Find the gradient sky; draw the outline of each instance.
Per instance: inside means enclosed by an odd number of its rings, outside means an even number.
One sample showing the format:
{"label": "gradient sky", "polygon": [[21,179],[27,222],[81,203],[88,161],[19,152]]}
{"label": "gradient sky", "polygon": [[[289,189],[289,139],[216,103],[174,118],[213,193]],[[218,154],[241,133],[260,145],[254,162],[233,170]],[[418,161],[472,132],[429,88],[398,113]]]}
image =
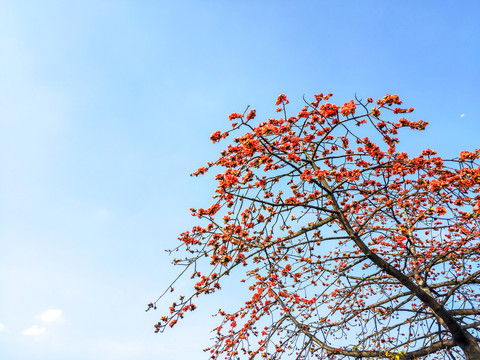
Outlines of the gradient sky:
{"label": "gradient sky", "polygon": [[228,1],[93,0],[67,1],[0,0],[0,358],[8,360],[200,359],[209,357],[200,350],[208,345],[215,319],[210,316],[218,307],[237,302],[236,283],[226,287],[224,294],[198,301],[199,309],[173,330],[161,335],[152,333],[162,311],[144,313],[145,305],[161,293],[177,273],[163,249],[175,247],[178,234],[192,226],[189,207],[208,207],[213,191],[211,178],[190,178],[189,173],[216,157],[223,144],[213,146],[208,138],[215,130],[229,128],[228,113],[242,112],[248,104],[257,109],[257,118],[273,117],[275,98],[285,92],[291,101],[291,114],[298,112],[304,95],[310,100],[315,92],[334,93],[333,102],[343,103],[355,96],[379,98],[388,93],[399,94],[407,107],[417,107],[411,118],[430,121],[427,131],[404,137],[403,149],[415,154],[425,147],[435,149],[444,157],[454,157],[462,150],[479,149],[480,119],[478,113],[480,93],[480,1],[462,1]]}

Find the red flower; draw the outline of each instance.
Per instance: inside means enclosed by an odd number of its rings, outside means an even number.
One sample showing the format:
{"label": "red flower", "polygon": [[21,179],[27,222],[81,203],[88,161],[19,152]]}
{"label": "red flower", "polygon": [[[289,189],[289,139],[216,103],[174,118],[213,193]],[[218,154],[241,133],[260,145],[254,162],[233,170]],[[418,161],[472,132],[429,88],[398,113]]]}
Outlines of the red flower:
{"label": "red flower", "polygon": [[346,116],[355,114],[356,106],[353,100],[351,100],[351,101],[344,104],[341,109],[341,114],[346,117]]}
{"label": "red flower", "polygon": [[229,115],[229,120],[232,121],[234,119],[241,118],[244,116],[238,113],[233,113]]}
{"label": "red flower", "polygon": [[252,119],[255,118],[256,114],[256,110],[254,109],[252,109],[248,114],[246,118],[247,120],[247,121]]}
{"label": "red flower", "polygon": [[326,103],[321,106],[319,111],[322,116],[326,118],[329,117],[335,117],[338,115],[338,111],[339,107],[338,106],[334,104]]}
{"label": "red flower", "polygon": [[289,102],[289,100],[287,99],[285,94],[280,94],[278,97],[276,102],[275,105],[279,105],[283,103],[286,104],[290,103]]}
{"label": "red flower", "polygon": [[372,115],[375,117],[379,117],[380,115],[380,110],[377,108],[372,108]]}

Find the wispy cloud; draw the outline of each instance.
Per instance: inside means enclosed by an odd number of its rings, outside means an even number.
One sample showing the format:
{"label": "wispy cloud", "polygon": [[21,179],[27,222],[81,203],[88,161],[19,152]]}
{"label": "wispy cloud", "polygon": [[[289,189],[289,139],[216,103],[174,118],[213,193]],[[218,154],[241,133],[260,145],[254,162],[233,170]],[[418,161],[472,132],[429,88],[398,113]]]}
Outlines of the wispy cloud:
{"label": "wispy cloud", "polygon": [[41,335],[46,333],[46,329],[45,328],[41,328],[36,325],[33,325],[33,326],[23,331],[22,334],[25,335],[29,336],[32,335]]}
{"label": "wispy cloud", "polygon": [[465,114],[461,114],[460,116],[461,118],[465,117]]}
{"label": "wispy cloud", "polygon": [[50,309],[37,316],[42,320],[42,321],[46,323],[63,321],[63,311],[59,309]]}
{"label": "wispy cloud", "polygon": [[6,328],[4,324],[2,323],[0,323],[0,332],[5,331],[5,327]]}
{"label": "wispy cloud", "polygon": [[96,209],[95,214],[95,216],[99,219],[105,219],[109,218],[111,214],[109,210],[102,208],[98,208],[100,209]]}

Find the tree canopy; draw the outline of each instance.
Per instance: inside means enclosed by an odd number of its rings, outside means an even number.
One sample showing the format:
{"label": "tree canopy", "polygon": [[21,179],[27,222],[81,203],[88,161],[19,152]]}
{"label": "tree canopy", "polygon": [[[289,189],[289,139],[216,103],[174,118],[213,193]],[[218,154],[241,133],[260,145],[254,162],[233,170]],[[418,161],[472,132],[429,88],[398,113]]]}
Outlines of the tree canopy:
{"label": "tree canopy", "polygon": [[400,134],[406,129],[423,131],[428,122],[407,120],[414,108],[404,108],[398,96],[388,94],[377,101],[356,99],[338,105],[328,102],[332,94],[318,94],[295,116],[287,116],[288,100],[283,93],[276,101],[277,117],[258,122],[255,109],[230,114],[231,130],[212,133],[211,140],[216,143],[234,134],[235,138],[216,160],[196,170],[195,177],[217,168],[214,202],[207,208],[191,209],[192,214],[201,219],[200,224],[179,236],[180,244],[174,251],[182,251],[182,255],[173,261],[196,281],[192,292],[179,298],[155,327],[157,332],[173,326],[188,312],[196,308],[194,302],[197,297],[218,291],[235,271],[245,287],[245,303],[239,309],[219,309],[220,322],[214,333],[215,338],[208,350],[212,358],[325,359],[480,359],[480,169],[478,161],[480,150],[460,152],[458,157],[446,160],[429,148],[414,157],[397,150]]}

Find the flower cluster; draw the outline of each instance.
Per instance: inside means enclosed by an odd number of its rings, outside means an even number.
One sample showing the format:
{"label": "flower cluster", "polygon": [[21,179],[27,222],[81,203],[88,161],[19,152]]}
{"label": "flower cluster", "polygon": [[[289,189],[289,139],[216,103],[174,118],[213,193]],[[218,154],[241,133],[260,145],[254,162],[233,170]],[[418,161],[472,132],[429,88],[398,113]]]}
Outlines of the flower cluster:
{"label": "flower cluster", "polygon": [[327,103],[322,105],[321,104],[319,111],[320,115],[326,118],[338,117],[338,111],[339,107],[338,106],[334,104]]}
{"label": "flower cluster", "polygon": [[352,101],[346,103],[342,106],[340,111],[343,116],[353,115],[355,114],[356,106],[353,100],[350,100]]}

